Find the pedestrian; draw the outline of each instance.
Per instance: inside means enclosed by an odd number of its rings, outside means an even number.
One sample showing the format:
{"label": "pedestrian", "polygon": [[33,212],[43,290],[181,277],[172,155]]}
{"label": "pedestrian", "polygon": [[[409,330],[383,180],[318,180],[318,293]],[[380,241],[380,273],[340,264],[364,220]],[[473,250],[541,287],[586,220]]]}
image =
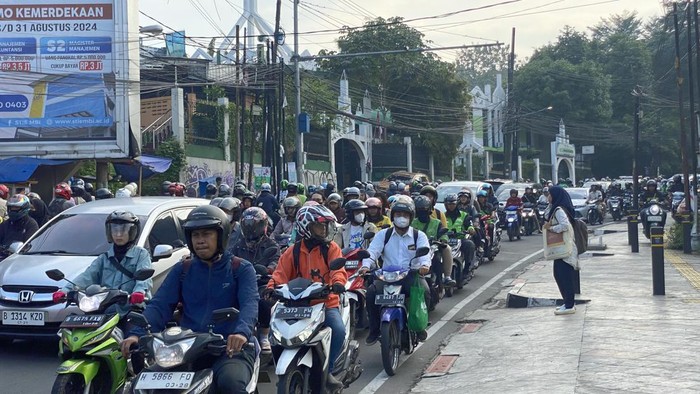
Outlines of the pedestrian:
{"label": "pedestrian", "polygon": [[554,313],[558,315],[571,314],[575,313],[574,300],[575,296],[574,283],[574,272],[578,267],[578,252],[574,240],[572,222],[574,218],[574,208],[568,192],[560,186],[551,186],[548,199],[550,205],[543,228],[545,232],[545,257],[553,257],[553,275],[565,304],[557,308]]}

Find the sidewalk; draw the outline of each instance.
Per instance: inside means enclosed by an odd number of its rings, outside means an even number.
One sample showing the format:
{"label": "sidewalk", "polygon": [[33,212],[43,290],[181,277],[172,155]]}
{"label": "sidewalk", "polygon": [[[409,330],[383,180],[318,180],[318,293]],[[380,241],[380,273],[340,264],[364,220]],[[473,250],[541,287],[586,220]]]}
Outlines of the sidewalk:
{"label": "sidewalk", "polygon": [[615,255],[581,259],[581,295],[576,297],[591,302],[576,305],[577,311],[574,315],[554,316],[554,306],[513,309],[504,307],[509,290],[529,297],[560,298],[552,273],[552,261],[539,261],[531,265],[489,304],[458,320],[464,327],[451,337],[411,393],[597,393],[620,392],[651,393],[667,392],[682,393],[700,393],[700,350],[700,273],[700,256],[684,255],[680,252],[665,250],[665,296],[652,296],[651,252],[650,243],[640,231],[640,253],[633,255],[627,243],[627,223],[617,223],[604,228],[620,232],[603,235],[608,248],[603,252]]}

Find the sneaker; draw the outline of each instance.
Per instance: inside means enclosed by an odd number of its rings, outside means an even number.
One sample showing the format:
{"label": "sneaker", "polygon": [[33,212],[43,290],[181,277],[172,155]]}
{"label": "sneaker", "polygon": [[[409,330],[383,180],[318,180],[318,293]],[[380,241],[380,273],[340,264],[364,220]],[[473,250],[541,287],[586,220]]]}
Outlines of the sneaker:
{"label": "sneaker", "polygon": [[421,330],[416,333],[418,341],[424,342],[426,340],[428,335],[426,330]]}
{"label": "sneaker", "polygon": [[576,309],[574,305],[572,308],[566,308],[565,305],[561,305],[561,306],[556,309],[555,308],[554,314],[557,315],[561,315],[574,314],[576,311]]}
{"label": "sneaker", "polygon": [[340,390],[344,387],[343,383],[338,380],[337,379],[334,375],[330,374],[329,373],[327,379],[326,384],[326,388],[327,392],[332,393],[338,392]]}
{"label": "sneaker", "polygon": [[370,346],[375,344],[378,340],[380,336],[377,334],[375,334],[369,333],[365,340],[366,345]]}
{"label": "sneaker", "polygon": [[260,343],[261,351],[262,354],[271,354],[271,344],[268,338],[261,338],[259,342]]}
{"label": "sneaker", "polygon": [[451,287],[456,285],[456,281],[449,276],[446,276],[443,280],[443,284],[446,286]]}

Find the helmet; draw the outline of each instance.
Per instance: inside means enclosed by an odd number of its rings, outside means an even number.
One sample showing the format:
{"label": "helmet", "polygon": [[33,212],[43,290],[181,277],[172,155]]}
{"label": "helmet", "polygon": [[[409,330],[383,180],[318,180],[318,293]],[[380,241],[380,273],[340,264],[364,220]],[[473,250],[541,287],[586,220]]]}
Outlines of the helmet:
{"label": "helmet", "polygon": [[331,193],[328,197],[326,201],[326,203],[329,203],[333,201],[337,202],[339,204],[343,203],[342,202],[342,198],[339,194],[335,193]]}
{"label": "helmet", "polygon": [[[337,220],[334,214],[326,207],[322,205],[317,205],[315,206],[306,206],[299,209],[296,218],[296,228],[299,235],[305,239],[314,239],[326,243],[330,242],[334,238],[336,230],[336,223]],[[311,228],[314,223],[320,223],[326,226],[326,233],[325,237],[320,237],[315,234],[314,233]]]}
{"label": "helmet", "polygon": [[651,179],[647,181],[646,186],[648,189],[651,186],[657,187],[657,182],[655,180]]}
{"label": "helmet", "polygon": [[179,197],[183,197],[185,192],[185,188],[183,184],[175,182],[170,184],[168,189],[170,195]]}
{"label": "helmet", "polygon": [[335,189],[335,185],[334,183],[329,181],[326,185],[326,190],[330,191],[334,191]]}
{"label": "helmet", "polygon": [[389,190],[392,191],[396,191],[397,187],[397,183],[395,181],[391,181],[389,184]]}
{"label": "helmet", "polygon": [[421,187],[420,194],[423,195],[432,194],[432,195],[434,199],[437,198],[437,192],[435,188],[435,187],[428,185]]}
{"label": "helmet", "polygon": [[359,198],[360,194],[360,191],[358,187],[350,187],[346,189],[345,198],[347,200],[351,199],[353,198],[349,196],[357,196],[354,198]]}
{"label": "helmet", "polygon": [[72,194],[70,188],[67,183],[63,182],[60,183],[55,186],[54,191],[55,196],[60,197],[67,200],[71,199]]}
{"label": "helmet", "polygon": [[244,211],[241,218],[241,230],[242,234],[247,241],[254,241],[259,239],[266,234],[268,225],[268,216],[263,209],[256,207],[251,207]]}
{"label": "helmet", "polygon": [[458,198],[464,196],[466,196],[470,198],[471,200],[472,194],[470,190],[460,190],[457,195]]}
{"label": "helmet", "polygon": [[92,183],[85,183],[85,191],[89,193],[92,193],[94,191],[94,187]]}
{"label": "helmet", "polygon": [[226,197],[231,195],[231,189],[229,185],[225,184],[221,184],[218,189],[218,196],[221,197]]}
{"label": "helmet", "polygon": [[313,194],[315,191],[317,187],[314,185],[309,185],[307,189],[308,189],[309,194]]}
{"label": "helmet", "polygon": [[280,183],[280,188],[283,189],[287,189],[288,183],[289,182],[285,179],[283,179]]}
{"label": "helmet", "polygon": [[406,187],[405,183],[401,182],[400,181],[397,185],[397,190],[400,191],[404,191]]}
{"label": "helmet", "polygon": [[270,192],[272,191],[271,186],[269,183],[263,183],[261,186],[260,191],[263,192]]}
{"label": "helmet", "polygon": [[429,198],[428,197],[423,195],[418,195],[414,200],[415,207],[416,211],[428,211],[428,213],[432,213],[432,204]]}
{"label": "helmet", "polygon": [[365,202],[365,204],[368,208],[373,207],[382,208],[383,206],[382,202],[379,198],[373,197],[369,197]]}
{"label": "helmet", "polygon": [[287,216],[294,216],[298,213],[297,212],[302,205],[300,200],[298,198],[294,197],[287,197],[283,202],[283,208]]}
{"label": "helmet", "polygon": [[133,196],[137,195],[138,186],[134,182],[130,182],[130,183],[123,187],[129,191],[131,196]]}
{"label": "helmet", "polygon": [[131,197],[131,194],[129,190],[125,188],[121,188],[117,190],[116,193],[115,197],[118,198],[126,198]]}
{"label": "helmet", "polygon": [[192,231],[200,229],[216,229],[218,234],[217,241],[217,254],[224,252],[230,235],[231,225],[226,215],[223,210],[211,205],[202,205],[192,210],[189,214],[183,226],[188,247],[192,253],[195,253],[194,246],[192,240]]}
{"label": "helmet", "polygon": [[170,189],[171,182],[166,180],[167,181],[163,181],[161,185],[161,191],[163,195],[171,195],[169,187]]}
{"label": "helmet", "polygon": [[365,184],[361,181],[357,180],[353,183],[353,186],[359,188],[357,189],[361,189],[364,188]]}
{"label": "helmet", "polygon": [[111,231],[120,229],[123,231],[128,230],[128,243],[134,243],[138,237],[140,231],[139,226],[139,218],[131,212],[125,211],[113,211],[107,218],[105,222],[105,227],[108,243],[114,243]]}
{"label": "helmet", "polygon": [[479,190],[481,191],[477,192],[477,198],[480,197],[488,197],[488,192],[487,194],[486,190]]}
{"label": "helmet", "polygon": [[366,210],[368,207],[364,202],[358,199],[352,199],[345,203],[344,208],[346,212],[351,217],[354,213],[354,211],[361,210]]}
{"label": "helmet", "polygon": [[492,185],[488,183],[484,183],[480,186],[480,190],[492,190]]}
{"label": "helmet", "polygon": [[78,178],[75,178],[71,183],[71,190],[80,189],[84,190],[85,188],[85,183],[82,179]]}
{"label": "helmet", "polygon": [[542,189],[542,193],[544,194],[548,194],[549,192],[549,187],[545,187]]}
{"label": "helmet", "polygon": [[9,189],[6,185],[2,184],[0,184],[0,198],[7,200],[7,199],[9,195]]}
{"label": "helmet", "polygon": [[115,196],[113,194],[109,189],[105,188],[101,188],[97,190],[95,194],[95,198],[98,200],[112,198]]}
{"label": "helmet", "polygon": [[251,201],[251,202],[255,200],[256,197],[254,193],[250,191],[247,191],[243,196],[241,200],[250,199]]}
{"label": "helmet", "polygon": [[241,202],[238,198],[232,197],[226,197],[222,198],[214,198],[209,204],[218,207],[226,214],[231,216],[230,221],[236,221],[240,219],[241,209]]}
{"label": "helmet", "polygon": [[297,184],[290,183],[287,187],[287,191],[293,193],[298,193],[298,186]]}
{"label": "helmet", "polygon": [[28,215],[31,205],[30,201],[28,197],[22,194],[14,194],[7,202],[7,213],[10,221],[15,221],[20,219]]}
{"label": "helmet", "polygon": [[453,193],[449,193],[451,194],[447,194],[444,199],[444,204],[449,204],[451,203],[456,204],[458,200],[458,198],[457,194]]}
{"label": "helmet", "polygon": [[302,183],[298,183],[297,186],[297,192],[300,194],[305,194],[305,187]]}
{"label": "helmet", "polygon": [[218,206],[221,202],[224,199],[221,197],[216,197],[211,200],[209,205],[211,205]]}
{"label": "helmet", "polygon": [[387,198],[387,201],[390,206],[395,202],[398,196],[396,195],[392,195]]}
{"label": "helmet", "polygon": [[35,199],[40,199],[42,198],[38,195],[39,194],[35,192],[31,192],[27,194],[28,199],[29,197],[30,202]]}
{"label": "helmet", "polygon": [[393,222],[393,217],[396,212],[406,212],[410,214],[410,221],[415,217],[415,206],[412,200],[408,199],[401,199],[397,198],[397,200],[392,204],[391,209],[391,219]]}
{"label": "helmet", "polygon": [[216,185],[212,184],[208,184],[206,187],[206,192],[204,193],[208,196],[213,196],[217,195],[217,189]]}

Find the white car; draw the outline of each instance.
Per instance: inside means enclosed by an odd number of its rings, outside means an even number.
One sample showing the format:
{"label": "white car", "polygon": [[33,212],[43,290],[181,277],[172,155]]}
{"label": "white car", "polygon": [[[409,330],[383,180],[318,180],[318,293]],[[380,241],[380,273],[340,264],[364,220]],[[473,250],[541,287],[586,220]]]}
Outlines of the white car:
{"label": "white car", "polygon": [[438,193],[437,200],[435,206],[435,208],[439,209],[441,212],[445,212],[444,199],[447,194],[458,194],[458,192],[465,188],[469,188],[472,193],[472,199],[475,200],[476,198],[476,194],[479,189],[485,182],[475,181],[452,181],[450,182],[444,182],[439,185],[436,189]]}
{"label": "white car", "polygon": [[107,251],[109,247],[106,237],[105,220],[109,213],[117,210],[133,212],[140,220],[141,231],[136,245],[146,248],[152,256],[154,291],[158,288],[171,268],[183,257],[189,254],[181,225],[194,207],[208,204],[209,200],[190,198],[145,197],[141,198],[106,199],[78,205],[63,212],[44,225],[14,254],[0,262],[0,339],[55,337],[60,324],[68,314],[80,312],[76,307],[66,308],[64,304],[53,304],[52,294],[68,283],[50,280],[45,274],[47,270],[60,269],[68,279],[74,278],[84,271],[97,256]]}
{"label": "white car", "polygon": [[587,222],[589,206],[586,202],[588,198],[589,188],[567,188],[565,189],[569,194],[571,199],[574,206],[576,218],[581,219]]}

